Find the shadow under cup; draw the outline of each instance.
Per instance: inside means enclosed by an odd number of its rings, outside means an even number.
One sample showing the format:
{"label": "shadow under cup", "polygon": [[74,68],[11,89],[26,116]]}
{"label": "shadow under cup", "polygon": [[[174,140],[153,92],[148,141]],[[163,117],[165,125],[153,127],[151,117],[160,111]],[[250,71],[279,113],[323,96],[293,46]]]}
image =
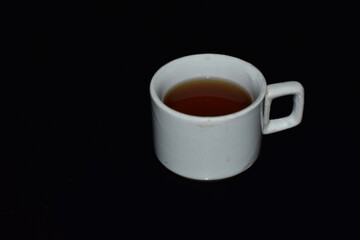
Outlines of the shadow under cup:
{"label": "shadow under cup", "polygon": [[[155,152],[160,162],[171,171],[184,177],[199,180],[217,180],[233,176],[240,173],[250,167],[259,155],[262,132],[262,105],[266,90],[266,82],[260,71],[251,64],[239,59],[230,56],[215,54],[198,54],[184,57],[174,60],[160,68],[153,77],[150,86],[150,91],[152,106],[152,112],[154,147]],[[243,87],[250,95],[252,99],[252,104],[240,111],[227,115],[211,117],[202,117],[184,114],[174,110],[165,105],[162,101],[167,92],[174,86],[189,79],[202,77],[209,77],[225,79],[232,81]]]}

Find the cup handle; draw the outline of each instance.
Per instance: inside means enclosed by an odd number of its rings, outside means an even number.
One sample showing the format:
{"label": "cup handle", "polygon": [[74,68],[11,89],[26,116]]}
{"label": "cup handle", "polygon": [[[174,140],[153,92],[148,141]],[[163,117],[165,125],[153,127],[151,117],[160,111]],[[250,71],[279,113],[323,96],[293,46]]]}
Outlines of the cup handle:
{"label": "cup handle", "polygon": [[[284,130],[293,127],[297,125],[301,122],[303,114],[304,102],[304,88],[299,82],[293,81],[279,83],[271,84],[267,85],[267,92],[265,98],[264,106],[263,125],[263,134],[268,134]],[[270,119],[270,111],[272,100],[279,97],[288,95],[293,95],[293,106],[292,113],[288,116],[282,118],[274,119]]]}

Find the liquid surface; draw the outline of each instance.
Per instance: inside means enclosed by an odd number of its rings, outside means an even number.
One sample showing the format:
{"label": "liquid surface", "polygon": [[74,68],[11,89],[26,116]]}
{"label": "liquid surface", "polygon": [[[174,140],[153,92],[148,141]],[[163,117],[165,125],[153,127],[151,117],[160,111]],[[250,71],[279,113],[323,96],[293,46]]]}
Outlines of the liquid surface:
{"label": "liquid surface", "polygon": [[252,102],[251,98],[248,92],[239,85],[228,80],[217,78],[209,78],[205,77],[203,78],[194,78],[179,84],[170,89],[164,97],[163,102],[169,107],[177,111],[187,114],[197,116],[218,116],[230,114],[241,110],[249,106]]}

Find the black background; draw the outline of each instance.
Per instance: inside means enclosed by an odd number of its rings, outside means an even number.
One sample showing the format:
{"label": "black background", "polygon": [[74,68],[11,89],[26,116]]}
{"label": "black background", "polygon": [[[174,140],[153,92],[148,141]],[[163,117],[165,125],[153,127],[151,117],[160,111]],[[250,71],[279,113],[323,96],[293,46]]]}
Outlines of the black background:
{"label": "black background", "polygon": [[[344,2],[318,5],[301,3],[219,2],[165,2],[156,4],[147,2],[62,2],[55,4],[19,4],[3,9],[2,71],[1,75],[0,178],[0,239],[46,239],[119,238],[128,236],[183,237],[222,237],[267,234],[292,238],[296,236],[319,236],[349,233],[356,225],[356,195],[360,188],[357,148],[359,144],[357,93],[358,75],[354,73],[356,68],[355,39],[356,29],[354,7]],[[301,82],[305,89],[305,106],[303,122],[298,127],[263,137],[261,155],[253,166],[242,174],[226,180],[210,183],[187,180],[168,171],[156,159],[153,149],[150,106],[148,88],[152,76],[159,67],[176,58],[197,53],[220,53],[234,56],[252,63],[262,71],[269,84],[292,80]],[[291,111],[291,98],[274,100],[272,117],[282,117]]]}

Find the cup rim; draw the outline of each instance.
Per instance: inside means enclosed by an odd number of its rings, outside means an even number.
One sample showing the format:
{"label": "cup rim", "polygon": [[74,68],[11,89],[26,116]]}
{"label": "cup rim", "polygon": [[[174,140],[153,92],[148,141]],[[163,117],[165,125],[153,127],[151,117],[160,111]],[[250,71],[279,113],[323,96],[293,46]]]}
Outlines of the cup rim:
{"label": "cup rim", "polygon": [[[236,118],[245,115],[255,109],[262,102],[264,98],[266,93],[267,85],[265,78],[259,69],[250,63],[244,60],[228,55],[212,53],[203,53],[197,54],[188,55],[181,57],[175,59],[165,64],[156,71],[151,80],[150,85],[150,94],[151,98],[157,106],[158,106],[163,110],[179,118],[196,121],[197,122],[205,122],[212,121],[212,122],[228,120]],[[163,102],[159,97],[155,90],[154,81],[163,69],[175,61],[185,58],[195,57],[198,56],[210,56],[231,58],[234,60],[243,62],[251,68],[258,72],[261,78],[262,82],[262,88],[259,94],[255,100],[251,104],[245,108],[239,111],[232,113],[224,115],[216,116],[201,116],[191,115],[177,111],[169,107],[165,104]]]}

